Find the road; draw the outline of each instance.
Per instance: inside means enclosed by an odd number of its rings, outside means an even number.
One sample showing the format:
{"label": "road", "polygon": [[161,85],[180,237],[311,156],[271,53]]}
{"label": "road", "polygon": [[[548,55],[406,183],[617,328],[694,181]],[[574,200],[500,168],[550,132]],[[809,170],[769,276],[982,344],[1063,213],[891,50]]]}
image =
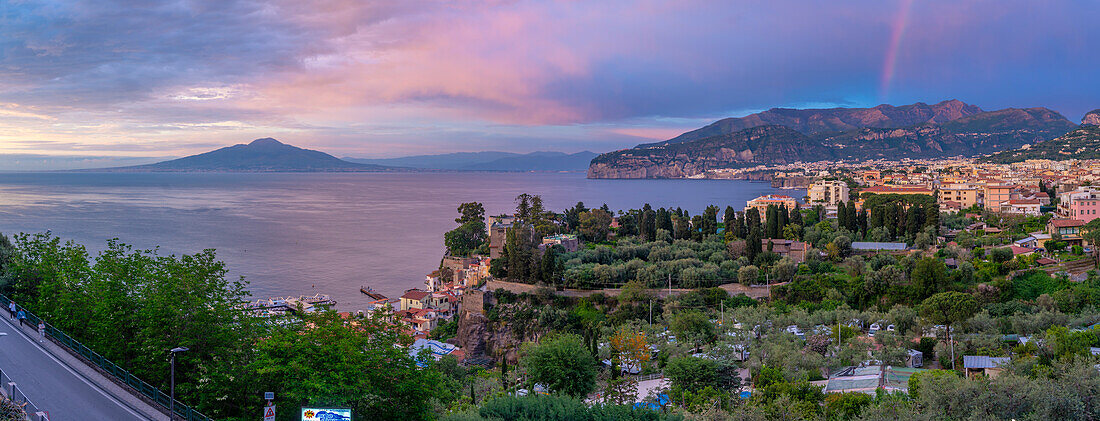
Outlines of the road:
{"label": "road", "polygon": [[4,372],[31,401],[49,414],[51,421],[86,420],[150,420],[150,407],[132,396],[127,396],[116,384],[104,384],[111,382],[69,355],[54,355],[64,351],[52,343],[39,344],[37,335],[28,328],[18,328],[8,316],[7,311],[3,311],[0,332],[8,334],[0,337],[0,367]]}

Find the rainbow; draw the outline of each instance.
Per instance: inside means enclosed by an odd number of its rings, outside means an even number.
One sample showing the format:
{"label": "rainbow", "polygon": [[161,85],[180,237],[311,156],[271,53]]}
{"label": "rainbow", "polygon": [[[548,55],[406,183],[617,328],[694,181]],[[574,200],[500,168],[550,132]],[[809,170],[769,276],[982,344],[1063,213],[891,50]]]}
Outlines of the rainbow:
{"label": "rainbow", "polygon": [[886,53],[880,84],[880,96],[884,101],[887,97],[892,80],[894,76],[898,56],[901,43],[908,25],[909,17],[914,0],[902,0],[900,9],[894,23],[889,46]]}

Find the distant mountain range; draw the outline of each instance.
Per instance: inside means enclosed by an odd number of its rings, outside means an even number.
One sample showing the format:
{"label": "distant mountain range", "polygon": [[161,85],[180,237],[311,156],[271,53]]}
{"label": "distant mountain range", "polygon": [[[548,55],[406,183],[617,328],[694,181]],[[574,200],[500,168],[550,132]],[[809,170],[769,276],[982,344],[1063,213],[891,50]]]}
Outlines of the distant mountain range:
{"label": "distant mountain range", "polygon": [[1079,128],[1056,138],[1017,149],[1002,152],[986,157],[982,161],[994,163],[1013,163],[1033,159],[1063,160],[1068,159],[1100,159],[1100,110],[1094,110],[1085,115]]}
{"label": "distant mountain range", "polygon": [[255,139],[250,144],[239,144],[192,156],[150,164],[124,167],[109,168],[98,171],[139,172],[302,172],[361,172],[404,171],[408,169],[348,162],[322,152],[300,148],[282,143],[272,138]]}
{"label": "distant mountain range", "polygon": [[282,143],[272,138],[261,138],[246,144],[239,144],[200,154],[150,164],[97,169],[88,171],[132,172],[397,172],[434,170],[489,171],[584,171],[596,153],[586,151],[574,154],[555,152],[535,152],[527,154],[496,152],[459,153],[440,155],[429,155],[375,160],[350,158],[340,159],[323,152],[301,148]]}
{"label": "distant mountain range", "polygon": [[370,159],[345,157],[344,160],[357,163],[425,169],[474,171],[585,171],[591,162],[598,154],[588,151],[569,154],[561,152],[533,152],[525,154],[489,151],[491,152],[471,152],[412,156],[396,158]]}
{"label": "distant mountain range", "polygon": [[931,105],[920,103],[902,106],[881,105],[873,108],[791,109],[774,109],[740,118],[727,118],[662,142],[638,145],[634,148],[604,154],[593,159],[588,171],[588,178],[678,178],[699,174],[711,169],[838,159],[921,158],[983,155],[1056,138],[1079,127],[1058,113],[1045,108],[1009,109],[986,111],[958,100],[950,100]]}

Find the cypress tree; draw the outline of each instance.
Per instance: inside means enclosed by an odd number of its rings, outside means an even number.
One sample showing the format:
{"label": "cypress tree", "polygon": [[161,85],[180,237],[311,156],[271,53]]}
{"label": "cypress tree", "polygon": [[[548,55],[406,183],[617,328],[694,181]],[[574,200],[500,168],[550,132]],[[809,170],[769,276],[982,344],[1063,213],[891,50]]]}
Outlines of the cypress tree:
{"label": "cypress tree", "polygon": [[839,202],[837,206],[837,212],[838,228],[843,228],[848,226],[847,208],[844,202]]}
{"label": "cypress tree", "polygon": [[856,207],[854,201],[849,201],[847,205],[847,220],[848,224],[847,226],[848,230],[854,233],[858,231],[858,224]]}
{"label": "cypress tree", "polygon": [[799,208],[795,207],[795,208],[791,210],[790,217],[790,223],[795,225],[804,226],[801,212]]}
{"label": "cypress tree", "polygon": [[777,238],[778,226],[778,209],[773,205],[769,205],[766,210],[765,227],[765,235],[769,238]]}
{"label": "cypress tree", "polygon": [[736,231],[734,227],[737,222],[736,212],[731,206],[727,206],[724,211],[723,223],[724,225],[724,232],[732,232],[736,237]]}
{"label": "cypress tree", "polygon": [[789,214],[788,210],[785,205],[781,205],[778,209],[778,218],[779,216],[778,225],[778,233],[781,238],[783,229],[789,224]]}

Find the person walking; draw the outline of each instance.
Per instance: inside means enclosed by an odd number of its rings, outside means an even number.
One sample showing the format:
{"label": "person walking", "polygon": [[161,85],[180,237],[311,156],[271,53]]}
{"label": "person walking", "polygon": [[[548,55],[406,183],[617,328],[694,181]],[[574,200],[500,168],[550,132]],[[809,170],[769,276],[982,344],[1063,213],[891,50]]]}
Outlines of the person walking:
{"label": "person walking", "polygon": [[17,314],[17,317],[19,321],[20,327],[22,327],[26,322],[26,315],[24,310],[19,310]]}
{"label": "person walking", "polygon": [[39,341],[40,342],[44,342],[45,338],[46,331],[45,327],[44,322],[40,321],[38,325],[38,332],[40,336]]}
{"label": "person walking", "polygon": [[17,308],[16,304],[13,300],[9,302],[8,308],[10,313],[10,318],[14,320],[16,316],[16,308]]}

